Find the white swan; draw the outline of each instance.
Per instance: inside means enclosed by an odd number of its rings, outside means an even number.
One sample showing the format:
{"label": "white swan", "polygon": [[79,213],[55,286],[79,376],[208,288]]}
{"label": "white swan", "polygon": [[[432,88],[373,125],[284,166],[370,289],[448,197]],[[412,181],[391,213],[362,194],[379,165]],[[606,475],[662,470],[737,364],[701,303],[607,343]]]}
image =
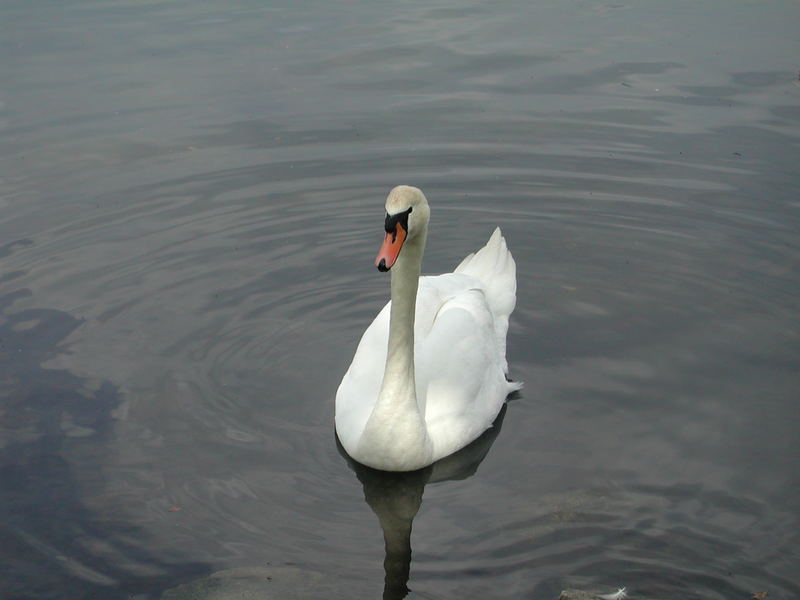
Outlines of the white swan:
{"label": "white swan", "polygon": [[391,190],[386,201],[385,239],[375,260],[380,271],[391,270],[391,299],[363,334],[351,364],[338,389],[335,406],[335,427],[342,446],[353,459],[372,468],[390,471],[408,471],[423,468],[469,444],[490,427],[509,393],[520,388],[522,383],[507,381],[506,342],[508,319],[516,303],[516,266],[498,227],[485,246],[464,259],[451,274],[420,278],[421,263],[427,236],[429,206],[423,193],[415,187],[399,186]]}

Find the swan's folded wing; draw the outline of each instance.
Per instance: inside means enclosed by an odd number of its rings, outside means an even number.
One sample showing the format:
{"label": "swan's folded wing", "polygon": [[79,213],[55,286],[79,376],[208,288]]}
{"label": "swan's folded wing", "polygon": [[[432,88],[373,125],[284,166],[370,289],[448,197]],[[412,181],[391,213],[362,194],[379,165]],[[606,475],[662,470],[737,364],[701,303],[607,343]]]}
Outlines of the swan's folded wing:
{"label": "swan's folded wing", "polygon": [[429,435],[434,445],[434,452],[439,457],[447,455],[475,439],[490,426],[503,404],[507,390],[502,368],[504,357],[498,355],[493,317],[482,290],[472,287],[442,303],[430,330],[424,339],[418,341],[415,364],[417,373],[417,392],[428,428]]}

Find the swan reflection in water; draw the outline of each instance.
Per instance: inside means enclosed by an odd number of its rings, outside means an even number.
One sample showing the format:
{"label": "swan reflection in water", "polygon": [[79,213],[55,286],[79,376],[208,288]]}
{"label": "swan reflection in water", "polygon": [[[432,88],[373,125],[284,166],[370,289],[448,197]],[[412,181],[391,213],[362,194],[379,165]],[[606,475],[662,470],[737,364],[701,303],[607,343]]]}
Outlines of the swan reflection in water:
{"label": "swan reflection in water", "polygon": [[442,459],[428,467],[413,472],[391,472],[375,470],[354,461],[348,456],[337,439],[337,447],[362,484],[366,502],[377,516],[384,534],[385,548],[385,579],[383,600],[398,600],[406,597],[409,591],[407,585],[410,573],[411,555],[411,533],[413,520],[420,507],[424,490],[426,484],[454,480],[463,480],[473,475],[487,454],[500,431],[506,410],[504,405],[492,426],[473,442],[458,452]]}

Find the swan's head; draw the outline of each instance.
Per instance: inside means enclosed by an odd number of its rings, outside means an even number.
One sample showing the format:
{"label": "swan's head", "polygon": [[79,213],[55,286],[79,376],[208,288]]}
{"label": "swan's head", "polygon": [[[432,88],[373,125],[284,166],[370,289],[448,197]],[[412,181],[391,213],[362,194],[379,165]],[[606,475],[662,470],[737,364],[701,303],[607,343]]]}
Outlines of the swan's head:
{"label": "swan's head", "polygon": [[427,226],[429,219],[429,208],[426,198],[420,189],[411,186],[401,185],[391,190],[386,200],[385,238],[376,257],[375,263],[379,270],[384,272],[389,270],[394,264],[404,244],[419,242],[424,243],[427,232]]}

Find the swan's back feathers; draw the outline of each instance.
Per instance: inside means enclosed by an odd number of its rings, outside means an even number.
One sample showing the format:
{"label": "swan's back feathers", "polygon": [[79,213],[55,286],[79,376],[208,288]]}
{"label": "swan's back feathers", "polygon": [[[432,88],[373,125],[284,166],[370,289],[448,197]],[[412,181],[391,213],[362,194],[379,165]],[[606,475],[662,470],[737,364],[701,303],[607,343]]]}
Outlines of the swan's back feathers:
{"label": "swan's back feathers", "polygon": [[455,273],[462,273],[476,278],[484,284],[487,301],[495,320],[495,332],[498,344],[504,360],[504,370],[507,374],[507,364],[505,360],[506,339],[509,317],[514,309],[516,301],[516,268],[515,261],[498,226],[485,246],[476,252],[468,254],[454,270]]}

